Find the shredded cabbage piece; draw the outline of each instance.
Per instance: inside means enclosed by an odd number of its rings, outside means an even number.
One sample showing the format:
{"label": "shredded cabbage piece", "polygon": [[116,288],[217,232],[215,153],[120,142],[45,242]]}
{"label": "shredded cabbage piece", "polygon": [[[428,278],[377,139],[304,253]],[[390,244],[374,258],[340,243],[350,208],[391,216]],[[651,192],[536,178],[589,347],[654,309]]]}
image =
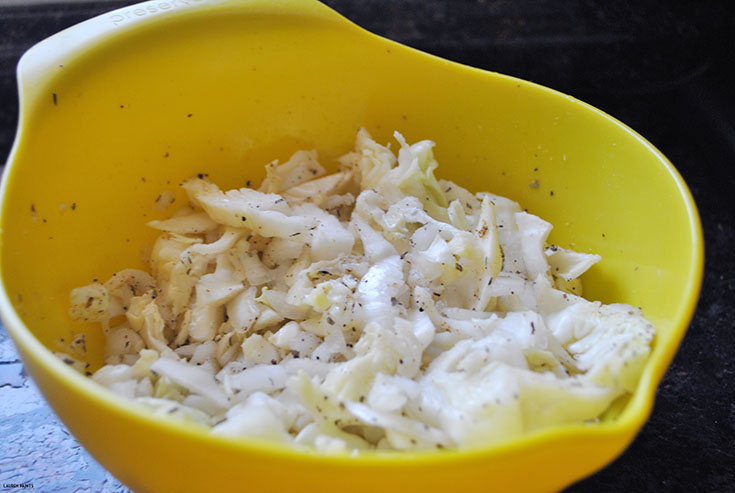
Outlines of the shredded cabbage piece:
{"label": "shredded cabbage piece", "polygon": [[365,450],[408,450],[485,446],[553,425],[595,422],[615,400],[635,391],[656,331],[637,308],[582,299],[580,276],[601,259],[598,255],[577,252],[547,243],[553,226],[506,198],[486,192],[474,194],[455,183],[435,178],[434,142],[426,140],[410,145],[397,132],[398,155],[360,129],[353,151],[338,159],[339,169],[329,175],[314,151],[298,151],[283,165],[275,161],[266,165],[266,178],[259,187],[222,191],[203,174],[182,183],[190,201],[168,218],[147,223],[161,232],[150,254],[149,272],[122,269],[104,283],[94,282],[71,291],[69,314],[73,320],[100,323],[106,335],[105,365],[92,374],[77,348],[57,353],[68,365],[91,376],[94,381],[154,412],[208,427],[214,434],[272,440],[329,452],[355,452]]}

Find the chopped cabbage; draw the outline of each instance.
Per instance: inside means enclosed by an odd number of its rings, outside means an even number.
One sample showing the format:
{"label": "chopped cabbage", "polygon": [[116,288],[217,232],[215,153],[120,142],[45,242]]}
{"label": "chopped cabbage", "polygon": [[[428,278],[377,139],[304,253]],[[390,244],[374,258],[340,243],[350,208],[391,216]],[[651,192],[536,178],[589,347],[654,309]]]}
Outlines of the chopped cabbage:
{"label": "chopped cabbage", "polygon": [[258,189],[221,190],[203,175],[182,183],[190,202],[166,219],[147,223],[161,232],[152,249],[149,263],[151,274],[129,268],[71,292],[69,314],[75,320],[100,323],[106,335],[105,365],[92,374],[77,356],[57,352],[71,367],[90,374],[94,381],[160,415],[168,415],[210,428],[213,434],[256,438],[312,447],[325,452],[432,449],[489,445],[549,426],[596,421],[615,400],[634,391],[650,350],[655,330],[638,309],[625,305],[606,305],[581,298],[581,275],[601,259],[598,255],[576,252],[547,243],[552,224],[524,211],[511,200],[489,193],[474,194],[455,183],[437,179],[431,140],[410,145],[397,133],[398,155],[360,129],[354,151],[338,159],[341,168],[329,175],[318,161],[317,151],[299,151],[283,164],[274,161],[266,166],[266,177]]}

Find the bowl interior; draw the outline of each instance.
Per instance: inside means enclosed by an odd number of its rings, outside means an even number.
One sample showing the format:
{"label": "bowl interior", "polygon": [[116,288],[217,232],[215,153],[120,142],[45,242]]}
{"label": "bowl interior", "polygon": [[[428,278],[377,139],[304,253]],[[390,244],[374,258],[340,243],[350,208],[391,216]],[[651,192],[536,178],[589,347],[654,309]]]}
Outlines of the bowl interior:
{"label": "bowl interior", "polygon": [[656,346],[639,391],[623,413],[645,418],[654,389],[683,334],[696,301],[701,273],[701,234],[694,204],[680,177],[658,151],[624,125],[575,99],[523,81],[454,64],[372,36],[350,24],[327,17],[261,13],[226,9],[120,31],[109,39],[63,60],[23,104],[18,139],[8,167],[2,213],[2,276],[6,295],[27,329],[49,349],[58,350],[74,333],[85,332],[91,364],[101,365],[103,338],[96,326],[72,323],[67,315],[69,290],[127,267],[140,267],[156,233],[144,223],[170,214],[152,208],[162,190],[172,190],[179,205],[186,199],[177,184],[196,173],[206,173],[222,188],[240,187],[263,178],[263,165],[274,158],[285,159],[296,149],[317,148],[326,167],[352,146],[356,130],[363,125],[382,143],[397,129],[410,141],[432,138],[440,166],[437,174],[475,191],[488,190],[511,198],[555,225],[550,241],[563,246],[601,254],[604,259],[584,277],[586,298],[637,305],[658,327]]}

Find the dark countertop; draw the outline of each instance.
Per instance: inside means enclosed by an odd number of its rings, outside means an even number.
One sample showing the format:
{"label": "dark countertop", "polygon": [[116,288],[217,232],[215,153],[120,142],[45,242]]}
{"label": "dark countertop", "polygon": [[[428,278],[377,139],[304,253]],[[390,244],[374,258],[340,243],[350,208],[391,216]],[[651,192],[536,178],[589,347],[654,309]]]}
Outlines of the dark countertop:
{"label": "dark countertop", "polygon": [[[705,236],[706,270],[698,308],[680,349],[659,388],[653,415],[627,451],[605,469],[567,489],[571,492],[598,491],[735,491],[735,321],[735,261],[732,253],[735,240],[735,88],[735,6],[727,0],[695,2],[506,0],[438,0],[364,1],[332,0],[325,2],[360,25],[379,34],[453,60],[539,82],[582,99],[620,119],[646,137],[673,162],[688,184],[699,207]],[[37,491],[129,491],[89,456],[61,424],[24,373],[12,343],[0,327],[0,483],[32,483]],[[0,163],[9,151],[15,130],[18,106],[13,70],[21,53],[37,41],[69,25],[102,12],[135,2],[111,0],[105,2],[78,0],[71,4],[0,5]]]}

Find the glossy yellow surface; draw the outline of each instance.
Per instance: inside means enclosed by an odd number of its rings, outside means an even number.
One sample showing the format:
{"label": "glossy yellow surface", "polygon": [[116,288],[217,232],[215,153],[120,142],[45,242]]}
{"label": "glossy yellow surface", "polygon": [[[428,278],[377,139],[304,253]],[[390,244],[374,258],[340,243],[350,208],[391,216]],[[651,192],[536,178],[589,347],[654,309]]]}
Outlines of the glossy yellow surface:
{"label": "glossy yellow surface", "polygon": [[[356,491],[557,490],[605,465],[624,449],[648,417],[656,388],[689,323],[699,292],[703,263],[702,237],[696,208],[685,184],[666,158],[636,133],[614,119],[573,98],[527,82],[449,62],[372,35],[313,0],[173,1],[154,1],[101,16],[48,39],[28,52],[20,62],[21,116],[17,138],[2,182],[1,315],[29,370],[55,411],[78,439],[113,474],[136,491],[329,490],[340,488]],[[441,174],[475,191],[488,190],[511,197],[554,224],[552,242],[601,254],[604,259],[585,276],[588,298],[635,304],[659,327],[654,350],[635,395],[598,424],[555,428],[490,448],[403,455],[325,456],[255,441],[215,438],[200,429],[152,418],[71,370],[51,354],[75,333],[86,332],[91,364],[100,365],[102,337],[98,328],[72,323],[66,314],[69,290],[128,266],[143,266],[142,258],[155,233],[143,224],[162,215],[151,208],[161,190],[173,190],[180,203],[184,197],[176,184],[201,171],[225,189],[262,178],[262,165],[274,157],[285,158],[296,149],[317,147],[326,163],[351,147],[357,127],[364,126],[382,143],[397,129],[409,140],[434,139]]]}

